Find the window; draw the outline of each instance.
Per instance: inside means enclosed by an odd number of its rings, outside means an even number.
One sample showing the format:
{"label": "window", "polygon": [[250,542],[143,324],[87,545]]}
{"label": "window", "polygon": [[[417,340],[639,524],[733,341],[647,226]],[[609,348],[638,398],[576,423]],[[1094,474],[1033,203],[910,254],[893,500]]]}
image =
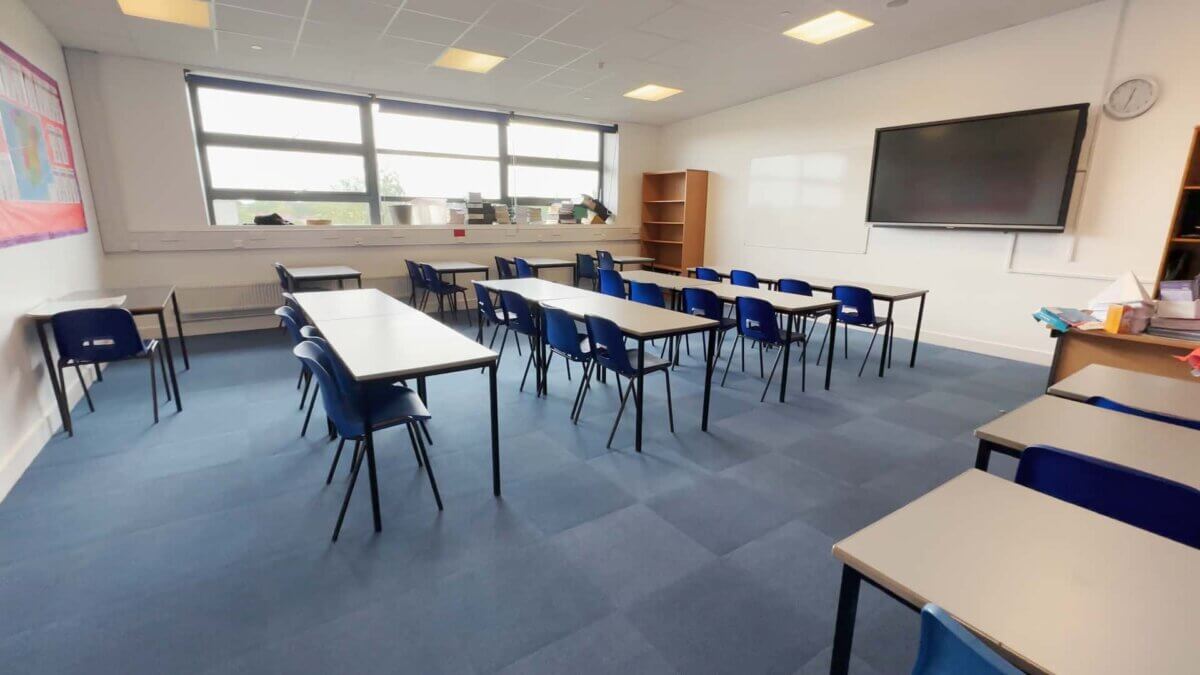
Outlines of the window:
{"label": "window", "polygon": [[198,152],[212,224],[221,225],[253,223],[255,216],[275,213],[299,225],[310,219],[328,220],[340,226],[379,223],[389,204],[417,200],[465,201],[469,193],[479,193],[485,201],[539,206],[588,194],[603,199],[605,183],[615,183],[614,127],[548,120],[487,111],[445,107],[193,75],[188,76]]}

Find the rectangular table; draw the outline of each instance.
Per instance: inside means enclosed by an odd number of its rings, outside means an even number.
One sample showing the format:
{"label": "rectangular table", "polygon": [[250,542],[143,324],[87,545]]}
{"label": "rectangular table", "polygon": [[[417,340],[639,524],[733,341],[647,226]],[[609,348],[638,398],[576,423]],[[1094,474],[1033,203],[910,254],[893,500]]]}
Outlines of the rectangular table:
{"label": "rectangular table", "polygon": [[392,297],[377,288],[328,291],[297,292],[294,296],[306,316],[312,321],[358,318],[387,315],[401,315],[426,316],[424,313]]}
{"label": "rectangular table", "polygon": [[[707,285],[707,289],[712,291],[724,302],[735,303],[738,297],[754,297],[769,302],[775,311],[786,315],[785,340],[782,358],[784,359],[779,399],[780,403],[785,401],[791,340],[794,333],[796,317],[826,313],[830,315],[831,325],[834,320],[834,313],[841,303],[834,300],[822,300],[802,295],[758,288],[741,287],[726,283]],[[836,330],[831,329],[825,377],[825,389],[830,390]],[[802,363],[802,391],[806,374],[806,358]]]}
{"label": "rectangular table", "polygon": [[1048,392],[1053,395],[1078,401],[1086,401],[1093,396],[1100,396],[1121,404],[1154,413],[1200,422],[1200,378],[1187,381],[1097,364],[1091,364],[1049,387]]}
{"label": "rectangular table", "polygon": [[[465,261],[444,261],[440,262],[421,262],[417,264],[427,264],[434,269],[441,278],[448,274],[451,276],[451,285],[457,285],[457,274],[473,274],[484,273],[485,280],[490,278],[490,268],[486,265]],[[452,299],[455,303],[455,310],[457,310],[457,294]]]}
{"label": "rectangular table", "polygon": [[[542,269],[568,268],[575,270],[576,262],[561,259],[547,258],[523,258],[534,271],[535,275],[540,273]],[[512,261],[515,266],[515,257]]]}
{"label": "rectangular table", "polygon": [[1196,614],[1200,601],[1200,551],[982,472],[970,470],[834,545],[833,554],[843,567],[830,672],[837,675],[848,673],[860,582],[864,579],[917,612],[928,602],[939,605],[1000,654],[1026,672],[1068,675],[1193,674],[1200,660],[1200,644],[1195,635]]}
{"label": "rectangular table", "polygon": [[306,282],[331,281],[337,281],[339,289],[343,289],[345,279],[356,279],[358,287],[362,289],[362,272],[347,266],[313,266],[311,267],[285,267],[291,282],[291,291],[295,292],[299,288],[299,284]]}
{"label": "rectangular table", "polygon": [[[484,367],[489,370],[493,490],[496,497],[501,495],[500,479],[497,380],[498,354],[424,314],[382,293],[390,303],[378,297],[342,295],[347,304],[355,304],[360,310],[369,304],[379,312],[348,318],[319,318],[309,314],[310,308],[318,316],[329,310],[324,297],[335,294],[327,293],[297,293],[297,302],[358,383],[416,378],[421,399],[427,401],[424,382],[427,377]],[[367,409],[365,446],[375,531],[381,531],[381,522],[370,413]],[[353,483],[345,496],[348,502]]]}
{"label": "rectangular table", "polygon": [[[625,266],[634,264],[643,265],[648,265],[653,263],[655,258],[637,255],[613,255],[612,257],[615,267],[620,271],[624,271]],[[592,255],[593,260],[598,260],[596,256]]]}
{"label": "rectangular table", "polygon": [[589,293],[585,296],[572,299],[548,301],[542,304],[563,310],[574,319],[582,321],[589,315],[602,317],[615,322],[625,335],[635,339],[637,346],[637,368],[639,373],[635,381],[639,394],[635,399],[636,416],[635,449],[640,453],[642,446],[643,412],[644,395],[643,390],[645,355],[645,341],[659,338],[668,338],[707,331],[705,389],[702,412],[702,431],[707,429],[718,322],[708,319],[595,293]]}
{"label": "rectangular table", "polygon": [[[73,436],[73,427],[65,391],[65,383],[59,380],[47,336],[46,328],[54,314],[64,309],[62,303],[71,303],[111,297],[125,296],[124,302],[120,306],[134,315],[156,315],[170,375],[170,380],[177,412],[183,411],[165,317],[166,305],[172,306],[186,371],[190,366],[175,287],[169,285],[137,288],[100,289],[75,292],[44,302],[26,313],[34,321],[63,425],[69,436]],[[98,365],[96,371],[98,379],[102,379]]]}
{"label": "rectangular table", "polygon": [[986,471],[993,451],[1018,458],[1028,446],[1043,444],[1109,461],[1200,489],[1200,431],[1126,414],[1052,396],[1042,396],[978,428],[975,433],[980,442],[974,467]]}
{"label": "rectangular table", "polygon": [[[878,375],[883,378],[885,366],[890,367],[894,341],[893,316],[895,303],[904,300],[919,298],[918,314],[910,356],[910,368],[915,367],[916,356],[928,289],[923,289],[888,285],[871,282],[862,282],[813,277],[799,276],[794,278],[805,280],[816,291],[831,292],[834,286],[842,285],[862,287],[868,290],[876,300],[887,302],[887,325]],[[766,275],[755,273],[760,282],[773,286],[779,283],[780,275]],[[708,266],[724,278],[728,278],[732,268],[721,266]],[[693,276],[696,267],[689,267],[688,274]]]}

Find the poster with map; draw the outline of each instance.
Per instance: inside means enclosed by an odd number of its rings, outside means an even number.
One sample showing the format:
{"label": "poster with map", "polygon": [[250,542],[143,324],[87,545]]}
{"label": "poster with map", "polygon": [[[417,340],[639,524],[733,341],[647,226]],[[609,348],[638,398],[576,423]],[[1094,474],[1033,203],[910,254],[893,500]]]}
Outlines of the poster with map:
{"label": "poster with map", "polygon": [[60,92],[56,81],[0,41],[0,247],[84,233],[87,228]]}

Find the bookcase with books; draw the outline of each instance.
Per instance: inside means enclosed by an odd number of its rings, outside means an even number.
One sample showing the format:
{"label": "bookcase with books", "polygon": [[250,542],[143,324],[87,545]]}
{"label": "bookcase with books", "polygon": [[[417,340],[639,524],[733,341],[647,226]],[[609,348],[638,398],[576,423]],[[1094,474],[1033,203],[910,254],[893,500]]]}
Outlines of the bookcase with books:
{"label": "bookcase with books", "polygon": [[689,267],[703,265],[708,185],[708,171],[691,169],[663,172],[647,172],[643,174],[641,246],[643,255],[654,258],[653,268],[663,272],[682,273]]}
{"label": "bookcase with books", "polygon": [[1190,149],[1185,166],[1169,232],[1165,243],[1155,286],[1155,293],[1158,298],[1157,313],[1151,321],[1149,332],[1165,337],[1200,341],[1200,126],[1193,130]]}

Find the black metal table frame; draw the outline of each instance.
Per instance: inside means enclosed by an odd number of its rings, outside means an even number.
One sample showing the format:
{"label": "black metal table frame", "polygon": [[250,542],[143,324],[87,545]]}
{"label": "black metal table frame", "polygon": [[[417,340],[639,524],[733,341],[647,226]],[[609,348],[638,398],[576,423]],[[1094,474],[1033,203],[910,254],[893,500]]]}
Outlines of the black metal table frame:
{"label": "black metal table frame", "polygon": [[[68,435],[73,437],[73,426],[69,404],[66,398],[66,382],[58,380],[58,371],[48,340],[46,327],[51,321],[51,317],[35,317],[34,320],[41,348],[51,382],[53,391],[60,414],[60,418]],[[175,367],[165,317],[166,301],[162,306],[155,310],[139,309],[130,313],[136,316],[153,314],[157,317],[170,375],[171,386],[177,411],[182,413],[182,406]],[[180,344],[180,348],[186,370],[191,370],[176,292],[173,288],[168,297],[168,301],[172,306]],[[98,363],[94,368],[98,382],[103,380]]]}

